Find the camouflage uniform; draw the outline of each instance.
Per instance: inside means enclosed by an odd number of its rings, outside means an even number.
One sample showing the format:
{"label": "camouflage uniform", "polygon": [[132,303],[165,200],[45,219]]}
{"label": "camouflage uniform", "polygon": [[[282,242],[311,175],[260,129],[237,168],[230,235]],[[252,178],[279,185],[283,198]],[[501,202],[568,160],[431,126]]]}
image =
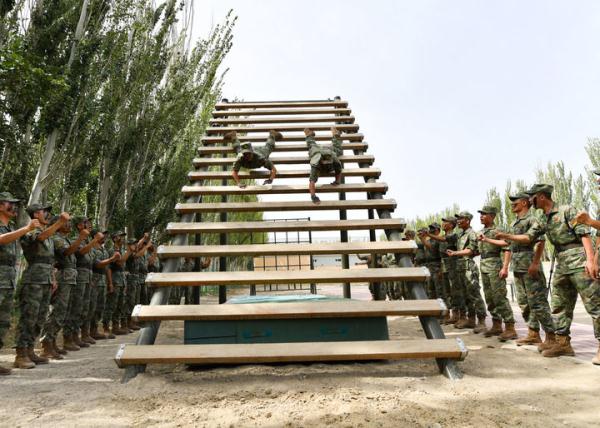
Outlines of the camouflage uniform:
{"label": "camouflage uniform", "polygon": [[426,290],[427,294],[430,299],[443,298],[441,274],[441,257],[439,253],[439,242],[431,239],[429,241],[431,248],[424,246],[425,260],[425,267],[427,267],[430,272],[430,276],[426,283]]}
{"label": "camouflage uniform", "polygon": [[457,250],[461,251],[465,249],[469,249],[473,252],[472,256],[461,257],[456,261],[457,267],[457,277],[459,289],[456,294],[458,299],[459,304],[464,304],[460,310],[467,310],[470,316],[486,317],[486,312],[485,305],[481,296],[479,281],[479,272],[473,258],[477,254],[478,250],[477,238],[475,233],[471,227],[458,233]]}
{"label": "camouflage uniform", "polygon": [[[387,281],[382,284],[385,290],[389,300],[395,300],[408,299],[409,297],[406,289],[407,287],[405,282],[401,281]],[[389,254],[382,256],[382,267],[387,268],[394,268],[398,267],[397,263],[393,254]]]}
{"label": "camouflage uniform", "polygon": [[141,259],[140,270],[140,294],[139,303],[143,305],[149,305],[150,298],[147,285],[145,283],[146,277],[149,271],[148,266],[148,261],[150,256],[147,251]]}
{"label": "camouflage uniform", "polygon": [[50,300],[54,259],[54,241],[50,238],[40,241],[36,239],[43,231],[35,230],[28,233],[20,239],[22,249],[28,265],[23,274],[22,285],[17,297],[20,311],[16,337],[16,347],[21,348],[34,347],[35,339],[40,333],[48,312]]}
{"label": "camouflage uniform", "polygon": [[309,135],[306,140],[309,156],[311,169],[309,181],[316,182],[321,174],[329,174],[333,173],[336,175],[340,174],[342,170],[342,165],[338,157],[343,155],[342,140],[336,137],[332,138],[332,147],[322,146],[316,143],[315,138]]}
{"label": "camouflage uniform", "polygon": [[51,341],[56,339],[59,332],[64,327],[68,312],[70,299],[71,289],[76,286],[77,273],[76,264],[76,258],[75,254],[65,255],[65,253],[72,244],[71,240],[60,232],[52,236],[54,247],[56,273],[56,277],[58,288],[51,298],[51,307],[42,330],[42,341]]}
{"label": "camouflage uniform", "polygon": [[[80,254],[78,250],[75,254],[77,261],[77,276],[76,285],[71,288],[71,292],[69,304],[69,309],[64,328],[64,334],[68,336],[73,335],[78,335],[83,322],[87,317],[87,309],[89,306],[90,288],[92,261],[90,253],[84,254]],[[88,245],[89,239],[81,243],[80,249]]]}
{"label": "camouflage uniform", "polygon": [[[184,298],[184,304],[192,304],[192,300],[193,286],[186,286],[182,288],[182,294]],[[194,260],[189,261],[184,259],[184,261],[180,270],[182,272],[194,272],[195,262]],[[254,270],[251,266],[249,270]],[[252,263],[252,261],[249,262]]]}
{"label": "camouflage uniform", "polygon": [[86,327],[88,328],[96,326],[101,317],[102,312],[104,309],[106,294],[106,267],[101,268],[95,267],[98,263],[109,258],[108,252],[103,245],[98,248],[94,248],[91,252],[92,264],[92,276],[90,284],[90,304],[87,313]]}
{"label": "camouflage uniform", "polygon": [[135,305],[139,303],[142,281],[146,279],[141,277],[141,266],[143,261],[142,257],[136,257],[135,252],[127,259],[126,264],[127,273],[126,284],[126,290],[124,296],[125,302],[123,306],[123,311],[121,315],[122,319],[125,321],[130,318]]}
{"label": "camouflage uniform", "polygon": [[[110,263],[110,269],[112,273],[112,281],[114,289],[112,293],[107,293],[106,298],[105,309],[103,315],[103,323],[106,327],[112,320],[113,327],[117,327],[119,325],[124,299],[124,294],[126,281],[124,269],[116,262]],[[114,249],[108,253],[110,257],[117,251]],[[124,255],[123,248],[116,249],[120,252],[122,256]]]}
{"label": "camouflage uniform", "polygon": [[[500,278],[499,273],[503,266],[503,260],[504,250],[497,246],[480,240],[479,245],[479,252],[481,256],[480,269],[487,308],[491,315],[493,320],[502,321],[506,323],[513,323],[515,322],[511,306],[507,298],[506,279]],[[496,228],[492,227],[484,227],[481,234],[491,239],[496,239]]]}
{"label": "camouflage uniform", "polygon": [[[14,292],[16,284],[16,268],[15,268],[17,256],[16,241],[4,245],[0,245],[0,350],[3,346],[3,340],[7,331],[10,327],[13,303]],[[0,224],[0,235],[13,232],[14,230],[11,225],[4,225]]]}
{"label": "camouflage uniform", "polygon": [[555,246],[556,262],[554,277],[552,284],[552,310],[556,323],[556,334],[566,336],[570,334],[570,327],[578,293],[581,298],[586,310],[592,317],[595,338],[600,340],[600,282],[588,277],[585,272],[586,256],[582,241],[582,236],[589,236],[590,232],[589,227],[582,224],[571,226],[571,222],[578,212],[574,207],[567,205],[558,207],[554,206],[548,214],[543,216],[542,223],[542,232],[546,233],[547,239]]}
{"label": "camouflage uniform", "polygon": [[456,259],[452,257],[449,257],[446,253],[447,250],[457,251],[457,235],[453,232],[450,233],[446,233],[444,237],[446,241],[440,242],[439,249],[439,253],[441,258],[442,280],[442,287],[445,297],[444,302],[448,308],[457,309],[454,305],[454,285],[457,281]]}
{"label": "camouflage uniform", "polygon": [[540,322],[546,332],[554,333],[554,324],[550,312],[550,308],[547,298],[548,292],[545,275],[541,267],[536,279],[528,275],[528,269],[533,261],[535,245],[544,239],[541,225],[531,209],[525,216],[515,219],[511,226],[511,234],[520,235],[528,235],[532,240],[532,244],[519,244],[513,242],[510,246],[511,256],[511,268],[513,272],[518,304],[522,312],[522,316],[531,330],[540,331]]}
{"label": "camouflage uniform", "polygon": [[[238,171],[242,168],[253,169],[264,167],[270,170],[274,167],[273,163],[268,159],[275,146],[275,140],[271,135],[267,141],[265,146],[254,149],[252,147],[249,143],[241,144],[237,138],[233,144],[234,151],[238,154],[232,168],[234,171]],[[253,157],[249,160],[244,159],[244,154],[245,152],[253,153]]]}

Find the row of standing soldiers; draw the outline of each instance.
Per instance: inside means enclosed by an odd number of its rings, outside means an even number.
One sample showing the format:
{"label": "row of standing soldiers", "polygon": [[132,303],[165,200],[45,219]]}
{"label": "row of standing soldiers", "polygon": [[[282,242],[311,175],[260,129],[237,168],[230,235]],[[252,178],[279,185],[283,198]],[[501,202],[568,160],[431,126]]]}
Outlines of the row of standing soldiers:
{"label": "row of standing soldiers", "polygon": [[[30,220],[26,226],[15,230],[9,221],[16,216],[19,201],[6,191],[0,194],[0,349],[10,324],[14,298],[19,309],[15,338],[16,346],[15,368],[34,368],[36,364],[47,364],[49,359],[61,359],[69,351],[77,351],[82,347],[88,347],[96,341],[130,333],[140,328],[130,318],[135,304],[148,304],[151,296],[144,282],[146,274],[159,269],[157,254],[147,233],[140,239],[126,239],[124,231],[112,233],[110,249],[106,244],[108,231],[93,230],[89,219],[84,216],[71,217],[66,211],[57,216],[51,216],[51,205],[33,204],[27,207]],[[19,241],[27,264],[18,289],[16,281],[17,241]],[[42,352],[38,355],[34,349],[37,338],[41,340]],[[62,329],[63,347],[58,346],[57,339]],[[0,367],[0,374],[10,374],[10,369]],[[104,332],[98,329],[101,322]]]}
{"label": "row of standing soldiers", "polygon": [[[504,231],[494,225],[498,209],[492,206],[484,206],[479,212],[483,229],[477,234],[470,225],[474,215],[466,211],[442,219],[442,224],[434,223],[417,231],[418,241],[414,264],[428,268],[430,275],[426,285],[427,297],[442,299],[451,312],[442,322],[460,329],[472,328],[474,333],[483,333],[487,338],[496,336],[502,341],[516,339],[516,345],[536,345],[544,357],[575,355],[570,343],[570,328],[578,294],[592,319],[595,338],[599,340],[598,352],[592,362],[600,366],[600,281],[598,277],[600,246],[592,243],[589,225],[600,229],[600,221],[591,219],[587,213],[579,213],[570,205],[559,206],[552,200],[553,186],[545,184],[537,184],[527,191],[510,196],[511,208],[516,217],[509,230]],[[520,339],[515,329],[515,318],[508,298],[506,280],[510,268],[513,273],[517,299],[522,315],[528,326],[528,335]],[[401,282],[390,282],[380,288],[370,287],[374,299],[385,299],[384,292],[392,300],[411,298],[408,285]],[[549,288],[541,263],[546,239],[553,244],[556,264],[552,285],[551,308],[548,300]],[[382,256],[378,264],[382,267],[396,266],[394,256]],[[414,231],[406,231],[405,240],[415,240]],[[492,318],[492,326],[485,326],[488,311]],[[480,267],[473,260],[480,255]],[[540,329],[545,332],[544,342],[540,335]],[[481,287],[484,292],[485,302],[481,295]],[[541,215],[536,214],[536,209],[542,211]]]}

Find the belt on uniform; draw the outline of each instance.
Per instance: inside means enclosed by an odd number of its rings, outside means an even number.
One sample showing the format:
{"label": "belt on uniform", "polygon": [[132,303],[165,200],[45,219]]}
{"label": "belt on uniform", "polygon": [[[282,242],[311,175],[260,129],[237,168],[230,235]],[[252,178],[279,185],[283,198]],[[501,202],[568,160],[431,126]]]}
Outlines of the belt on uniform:
{"label": "belt on uniform", "polygon": [[533,249],[529,247],[526,247],[522,248],[515,248],[509,250],[513,253],[533,253]]}
{"label": "belt on uniform", "polygon": [[484,252],[480,254],[481,259],[498,258],[500,257],[500,252]]}
{"label": "belt on uniform", "polygon": [[560,253],[567,250],[575,248],[583,247],[583,244],[581,243],[569,243],[571,244],[559,245],[555,245],[555,249],[557,253]]}

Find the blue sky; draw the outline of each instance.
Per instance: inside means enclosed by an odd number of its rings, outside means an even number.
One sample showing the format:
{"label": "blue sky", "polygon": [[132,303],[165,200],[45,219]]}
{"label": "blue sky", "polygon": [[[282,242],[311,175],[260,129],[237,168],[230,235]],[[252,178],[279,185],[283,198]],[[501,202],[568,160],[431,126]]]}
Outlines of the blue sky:
{"label": "blue sky", "polygon": [[339,95],[348,100],[362,130],[390,189],[387,195],[399,201],[397,215],[408,218],[437,211],[455,202],[472,211],[480,207],[490,186],[503,189],[507,178],[533,181],[535,168],[561,159],[575,174],[583,173],[587,160],[584,148],[588,137],[600,137],[600,51],[598,44],[600,29],[600,2],[596,1],[356,1],[245,1],[209,0],[195,3],[195,33],[202,36],[232,8],[239,19],[234,31],[234,45],[224,64],[229,67],[223,95],[251,100],[324,98]]}

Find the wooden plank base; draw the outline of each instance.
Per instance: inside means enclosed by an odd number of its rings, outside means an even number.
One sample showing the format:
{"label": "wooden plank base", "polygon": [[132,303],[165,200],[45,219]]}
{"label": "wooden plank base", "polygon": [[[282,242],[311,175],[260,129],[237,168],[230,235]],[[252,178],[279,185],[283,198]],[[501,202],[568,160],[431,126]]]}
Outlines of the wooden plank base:
{"label": "wooden plank base", "polygon": [[426,358],[439,358],[463,360],[468,352],[461,339],[421,339],[417,340],[363,341],[333,342],[325,344],[319,342],[248,344],[192,345],[122,345],[115,358],[116,364],[120,367],[139,364],[234,364],[257,363],[281,363],[304,362],[391,360]]}

